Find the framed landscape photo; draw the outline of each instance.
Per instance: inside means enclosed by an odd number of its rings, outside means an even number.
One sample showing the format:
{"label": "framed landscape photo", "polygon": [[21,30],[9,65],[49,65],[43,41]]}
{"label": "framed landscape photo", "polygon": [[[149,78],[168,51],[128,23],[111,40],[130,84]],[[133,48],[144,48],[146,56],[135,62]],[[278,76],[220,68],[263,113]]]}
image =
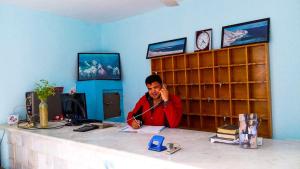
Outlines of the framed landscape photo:
{"label": "framed landscape photo", "polygon": [[184,53],[185,52],[186,44],[186,39],[188,38],[182,38],[178,39],[171,40],[155,43],[149,44],[148,47],[147,54],[146,58],[149,59],[157,57],[169,55],[176,54]]}
{"label": "framed landscape photo", "polygon": [[78,53],[78,81],[91,80],[121,80],[120,54],[118,53]]}
{"label": "framed landscape photo", "polygon": [[242,45],[258,43],[263,42],[269,42],[269,40],[270,18],[264,18],[266,19],[261,19],[243,23],[233,25],[225,26],[222,29],[222,40],[221,47],[223,48],[233,46],[238,46]]}

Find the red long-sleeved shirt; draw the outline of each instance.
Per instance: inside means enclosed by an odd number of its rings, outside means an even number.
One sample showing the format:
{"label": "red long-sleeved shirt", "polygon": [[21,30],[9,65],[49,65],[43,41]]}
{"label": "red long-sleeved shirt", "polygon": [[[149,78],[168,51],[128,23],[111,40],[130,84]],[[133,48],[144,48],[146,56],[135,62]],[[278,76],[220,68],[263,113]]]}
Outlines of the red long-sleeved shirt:
{"label": "red long-sleeved shirt", "polygon": [[[139,117],[135,118],[142,120],[143,124],[144,125],[163,126],[167,126],[171,128],[173,128],[177,127],[180,123],[183,110],[182,109],[182,104],[180,98],[174,95],[169,94],[169,99],[167,103],[161,103],[156,107],[154,109],[150,110]],[[127,119],[127,123],[131,126],[132,120],[133,120],[133,116],[136,116],[148,110],[151,107],[150,104],[151,97],[147,94],[146,94],[137,102],[134,108],[131,112],[128,113]]]}

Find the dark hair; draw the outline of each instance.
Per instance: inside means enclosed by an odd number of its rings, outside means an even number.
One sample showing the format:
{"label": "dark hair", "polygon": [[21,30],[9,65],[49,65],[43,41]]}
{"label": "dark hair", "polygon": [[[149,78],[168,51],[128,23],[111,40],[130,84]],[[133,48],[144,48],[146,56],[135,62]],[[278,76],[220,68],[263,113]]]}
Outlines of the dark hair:
{"label": "dark hair", "polygon": [[146,85],[149,84],[153,83],[154,82],[159,82],[157,83],[162,84],[162,81],[159,75],[155,74],[148,76],[145,81]]}

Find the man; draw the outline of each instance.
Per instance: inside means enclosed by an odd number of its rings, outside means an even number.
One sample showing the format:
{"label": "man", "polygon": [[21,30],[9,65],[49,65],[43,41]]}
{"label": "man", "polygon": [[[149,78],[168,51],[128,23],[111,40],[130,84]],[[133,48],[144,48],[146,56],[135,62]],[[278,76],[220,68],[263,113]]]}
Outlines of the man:
{"label": "man", "polygon": [[174,95],[168,93],[168,91],[162,83],[162,81],[159,75],[151,75],[146,78],[145,82],[147,89],[148,87],[148,92],[142,97],[139,100],[136,104],[134,109],[128,113],[127,122],[129,125],[136,129],[144,125],[162,126],[163,125],[172,128],[178,127],[181,119],[182,113],[182,104],[180,98]]}

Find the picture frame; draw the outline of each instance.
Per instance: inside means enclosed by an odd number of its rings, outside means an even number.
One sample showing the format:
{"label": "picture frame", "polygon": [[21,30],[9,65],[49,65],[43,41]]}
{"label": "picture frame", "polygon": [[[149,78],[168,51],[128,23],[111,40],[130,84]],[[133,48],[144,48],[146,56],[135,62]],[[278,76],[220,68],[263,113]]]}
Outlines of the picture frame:
{"label": "picture frame", "polygon": [[78,81],[95,80],[121,80],[120,54],[118,53],[78,53],[78,64],[77,69]]}
{"label": "picture frame", "polygon": [[187,38],[185,37],[183,38],[175,39],[166,41],[149,44],[148,47],[146,58],[147,59],[149,59],[164,56],[176,54],[180,54],[185,52],[186,48],[186,42]]}
{"label": "picture frame", "polygon": [[221,47],[224,48],[233,46],[237,46],[256,43],[269,42],[270,21],[270,18],[265,18],[263,19],[262,19],[246,22],[222,27],[222,38]]}
{"label": "picture frame", "polygon": [[195,47],[194,51],[197,52],[195,51],[200,51],[211,50],[212,48],[212,29],[210,29],[212,28],[208,29],[196,31],[195,36]]}

